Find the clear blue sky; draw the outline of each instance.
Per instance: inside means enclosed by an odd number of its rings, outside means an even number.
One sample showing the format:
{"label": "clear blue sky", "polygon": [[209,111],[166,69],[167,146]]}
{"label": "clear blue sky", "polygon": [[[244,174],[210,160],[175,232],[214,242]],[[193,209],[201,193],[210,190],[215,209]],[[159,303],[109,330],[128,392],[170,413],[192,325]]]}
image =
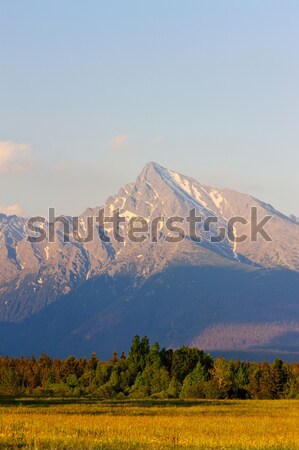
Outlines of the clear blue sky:
{"label": "clear blue sky", "polygon": [[230,187],[247,192],[266,201],[286,213],[299,214],[298,198],[299,188],[299,2],[287,0],[202,1],[180,0],[127,1],[75,0],[0,0],[0,209],[17,204],[30,214],[45,213],[48,206],[55,206],[58,212],[77,215],[88,206],[99,205],[120,186],[134,179],[147,161],[152,160],[209,184],[221,187]]}

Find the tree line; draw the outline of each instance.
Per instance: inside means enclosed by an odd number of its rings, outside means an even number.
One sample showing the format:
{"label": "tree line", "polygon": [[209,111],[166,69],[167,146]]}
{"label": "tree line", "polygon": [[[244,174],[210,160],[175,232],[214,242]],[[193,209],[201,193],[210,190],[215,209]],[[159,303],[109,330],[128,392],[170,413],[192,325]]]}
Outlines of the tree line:
{"label": "tree line", "polygon": [[17,396],[80,397],[88,396],[102,399],[115,398],[192,398],[215,399],[266,399],[299,398],[299,363],[288,364],[277,358],[272,364],[227,360],[221,357],[214,359],[208,354],[198,349],[185,346],[174,350],[161,348],[157,342],[151,345],[147,337],[134,336],[128,355],[114,353],[110,361],[100,361],[94,352],[90,358],[76,358],[72,356],[65,359],[54,359],[44,354],[37,359],[33,356],[24,358],[0,357],[0,396]]}

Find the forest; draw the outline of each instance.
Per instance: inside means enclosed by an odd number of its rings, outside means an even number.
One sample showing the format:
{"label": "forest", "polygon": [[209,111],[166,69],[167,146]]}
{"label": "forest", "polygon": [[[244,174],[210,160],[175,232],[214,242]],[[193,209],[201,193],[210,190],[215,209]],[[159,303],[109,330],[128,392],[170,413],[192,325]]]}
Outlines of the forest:
{"label": "forest", "polygon": [[104,399],[146,398],[169,399],[173,398],[190,399],[294,399],[299,398],[299,363],[288,364],[277,358],[273,363],[244,362],[239,360],[227,360],[221,357],[214,359],[208,354],[198,349],[185,346],[174,350],[162,348],[156,343],[150,345],[149,338],[134,336],[128,355],[114,353],[109,361],[101,361],[94,352],[90,358],[78,358],[71,356],[65,359],[54,359],[44,354],[37,359],[33,356],[17,358],[5,356],[0,357],[0,395],[15,397],[25,396],[36,397],[86,397]]}

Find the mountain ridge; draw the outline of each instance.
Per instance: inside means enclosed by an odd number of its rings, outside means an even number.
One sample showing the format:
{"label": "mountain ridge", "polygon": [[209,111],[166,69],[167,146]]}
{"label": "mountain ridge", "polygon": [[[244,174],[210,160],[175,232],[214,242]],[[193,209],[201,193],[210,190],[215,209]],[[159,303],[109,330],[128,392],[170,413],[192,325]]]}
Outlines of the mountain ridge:
{"label": "mountain ridge", "polygon": [[[124,328],[132,329],[129,318],[134,316],[134,323],[145,323],[144,314],[148,314],[152,307],[157,309],[165,303],[163,316],[166,330],[174,324],[177,331],[177,316],[184,317],[189,314],[199,317],[201,309],[206,321],[198,320],[198,327],[193,323],[187,343],[200,342],[206,344],[227,331],[226,345],[233,341],[234,351],[241,334],[240,321],[244,298],[248,303],[248,316],[256,333],[258,316],[264,317],[264,326],[277,334],[268,341],[259,343],[265,345],[288,331],[297,334],[297,317],[299,323],[298,292],[295,287],[299,278],[299,250],[298,223],[276,210],[270,205],[246,194],[229,189],[221,189],[203,185],[192,178],[150,162],[143,169],[135,181],[121,187],[116,195],[110,196],[102,207],[88,208],[78,217],[78,233],[84,237],[88,231],[88,218],[93,218],[92,231],[95,238],[87,242],[79,242],[71,235],[69,243],[63,241],[62,224],[57,227],[55,242],[27,242],[27,219],[0,214],[0,330],[11,330],[1,337],[11,351],[26,347],[20,336],[25,336],[29,343],[36,332],[40,343],[44,332],[47,343],[54,339],[57,316],[66,324],[72,308],[79,312],[74,316],[74,323],[60,329],[58,335],[64,335],[65,348],[72,350],[71,336],[80,336],[77,347],[85,350],[101,339],[106,339],[105,350],[117,343],[112,335],[119,333],[119,339],[126,341]],[[202,223],[196,224],[195,232],[202,237],[202,242],[196,242],[185,222],[182,226],[186,238],[179,242],[167,242],[170,233],[164,223],[159,223],[157,229],[157,243],[147,239],[142,242],[132,242],[126,233],[130,219],[141,216],[150,224],[158,217],[187,217],[192,209],[202,217]],[[268,215],[272,216],[266,228],[273,241],[267,242],[259,237],[256,241],[232,242],[227,233],[220,243],[212,243],[211,239],[222,227],[235,238],[243,233],[250,235],[251,208],[257,208],[258,222]],[[116,209],[126,220],[123,243],[113,238],[113,228],[110,223],[104,230],[110,242],[100,239],[103,231],[95,221],[102,208],[109,217]],[[232,324],[222,323],[217,312],[221,297],[227,302],[224,317],[232,316]],[[186,292],[184,304],[171,305],[171,299],[176,297],[175,290]],[[279,298],[268,280],[275,280],[275,272],[281,281]],[[229,219],[237,215],[249,222],[245,226],[238,223],[230,228]],[[266,296],[269,320],[262,304],[255,307],[261,295]],[[209,223],[209,230],[203,231],[204,221],[217,216],[218,223]],[[152,323],[152,334],[163,342],[163,334],[157,333],[156,325]],[[174,334],[173,342],[179,344],[183,341],[182,332]],[[193,290],[199,279],[204,289],[199,292]],[[165,296],[164,301],[155,286],[155,279]],[[52,325],[47,328],[44,317],[51,317]],[[242,278],[250,296],[238,282]],[[214,314],[209,308],[209,302],[214,305]],[[279,315],[278,303],[285,313]],[[151,306],[143,301],[149,298],[152,302]],[[256,315],[250,314],[250,304]],[[241,341],[238,349],[245,350]],[[194,271],[194,280],[188,276]],[[265,292],[263,285],[264,281],[268,287]],[[213,279],[209,274],[219,274]],[[261,331],[260,336],[270,335]],[[39,328],[38,317],[43,324]],[[179,267],[183,276],[177,272]],[[94,311],[94,317],[88,310]]]}

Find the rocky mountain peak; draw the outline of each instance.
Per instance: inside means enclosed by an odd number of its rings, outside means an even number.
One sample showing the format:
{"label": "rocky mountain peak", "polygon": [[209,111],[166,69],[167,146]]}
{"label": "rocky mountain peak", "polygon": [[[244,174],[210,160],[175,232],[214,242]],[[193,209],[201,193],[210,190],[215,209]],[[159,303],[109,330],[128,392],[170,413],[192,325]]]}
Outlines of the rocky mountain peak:
{"label": "rocky mountain peak", "polygon": [[[135,181],[122,187],[116,195],[109,197],[103,206],[108,217],[117,208],[127,224],[132,217],[141,216],[150,224],[157,217],[169,218],[176,216],[186,219],[193,208],[203,221],[197,224],[197,232],[202,238],[201,244],[190,239],[185,221],[183,228],[187,237],[182,242],[169,244],[164,241],[169,233],[164,223],[159,223],[158,229],[159,241],[153,242],[147,238],[144,242],[134,243],[126,235],[122,243],[112,239],[113,228],[110,223],[105,230],[111,242],[103,242],[99,237],[99,230],[97,224],[93,224],[93,240],[78,242],[73,239],[68,243],[63,242],[63,233],[59,233],[55,244],[45,241],[38,243],[27,242],[26,220],[15,216],[11,217],[0,215],[0,320],[22,320],[29,315],[90,280],[103,275],[114,277],[120,274],[125,274],[139,283],[179,261],[190,266],[240,264],[255,264],[269,268],[285,268],[299,273],[299,252],[298,223],[293,219],[288,218],[265,203],[244,194],[228,189],[220,189],[204,185],[192,178],[166,168],[155,162],[148,162]],[[211,242],[211,236],[217,236],[218,227],[224,227],[227,231],[230,217],[241,216],[249,223],[245,227],[238,222],[233,228],[234,237],[245,232],[250,234],[250,219],[251,207],[257,207],[259,221],[266,215],[273,215],[267,229],[272,238],[271,243],[260,240],[253,242],[249,239],[243,243],[231,242],[226,234],[224,241],[216,244]],[[88,208],[79,218],[79,230],[82,237],[87,235],[87,221],[90,216],[97,216],[100,208]],[[208,232],[202,234],[204,221],[211,216],[217,217],[217,223],[212,223]]]}

